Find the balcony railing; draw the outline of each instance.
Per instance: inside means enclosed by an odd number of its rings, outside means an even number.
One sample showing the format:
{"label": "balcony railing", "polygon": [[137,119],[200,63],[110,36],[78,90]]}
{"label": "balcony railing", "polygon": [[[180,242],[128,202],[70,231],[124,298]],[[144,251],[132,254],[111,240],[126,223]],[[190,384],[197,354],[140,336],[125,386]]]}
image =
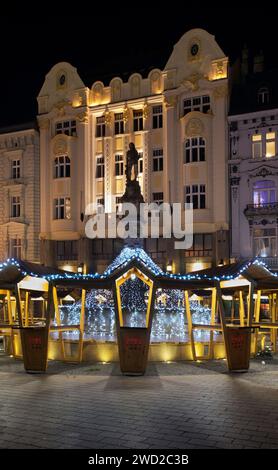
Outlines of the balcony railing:
{"label": "balcony railing", "polygon": [[265,215],[278,214],[278,202],[272,202],[274,203],[254,204],[248,204],[243,213],[247,216]]}

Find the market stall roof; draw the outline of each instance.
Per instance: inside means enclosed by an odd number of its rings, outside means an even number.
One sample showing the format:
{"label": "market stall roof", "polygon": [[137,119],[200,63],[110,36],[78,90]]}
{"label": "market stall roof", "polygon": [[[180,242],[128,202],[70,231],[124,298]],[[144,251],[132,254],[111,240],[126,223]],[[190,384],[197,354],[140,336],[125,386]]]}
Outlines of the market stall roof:
{"label": "market stall roof", "polygon": [[114,280],[121,276],[131,268],[136,267],[151,279],[156,281],[158,287],[173,289],[199,289],[208,288],[214,286],[216,282],[235,280],[240,277],[254,281],[258,288],[278,288],[278,278],[277,274],[272,272],[259,260],[252,260],[242,261],[235,263],[186,274],[176,274],[164,272],[141,247],[132,247],[126,246],[107,268],[102,274],[96,273],[83,274],[68,272],[53,268],[25,261],[11,259],[0,265],[0,288],[5,288],[4,285],[14,285],[19,282],[26,276],[39,277],[52,282],[57,285],[70,287],[98,288],[111,287]]}
{"label": "market stall roof", "polygon": [[38,264],[20,260],[18,260],[11,258],[0,264],[0,289],[12,289],[15,285],[21,281],[27,276],[38,278],[48,279],[49,276],[58,274],[62,276],[69,273],[50,267],[48,267]]}

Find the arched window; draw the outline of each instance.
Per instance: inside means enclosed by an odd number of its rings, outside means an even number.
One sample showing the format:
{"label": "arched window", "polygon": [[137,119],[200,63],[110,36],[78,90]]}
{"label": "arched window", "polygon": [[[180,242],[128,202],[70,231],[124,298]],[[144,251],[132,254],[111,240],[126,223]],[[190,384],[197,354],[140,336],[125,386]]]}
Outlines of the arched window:
{"label": "arched window", "polygon": [[70,158],[67,156],[60,156],[55,158],[54,172],[54,176],[55,178],[59,178],[70,177]]}
{"label": "arched window", "polygon": [[269,89],[266,87],[261,87],[258,91],[257,95],[257,99],[259,104],[265,104],[269,103]]}
{"label": "arched window", "polygon": [[185,144],[185,152],[184,163],[199,162],[205,161],[205,140],[201,137],[194,137],[192,138],[186,139]]}
{"label": "arched window", "polygon": [[253,203],[257,206],[261,206],[273,203],[277,202],[276,201],[276,186],[274,181],[269,180],[265,180],[263,181],[258,181],[254,183],[253,188]]}

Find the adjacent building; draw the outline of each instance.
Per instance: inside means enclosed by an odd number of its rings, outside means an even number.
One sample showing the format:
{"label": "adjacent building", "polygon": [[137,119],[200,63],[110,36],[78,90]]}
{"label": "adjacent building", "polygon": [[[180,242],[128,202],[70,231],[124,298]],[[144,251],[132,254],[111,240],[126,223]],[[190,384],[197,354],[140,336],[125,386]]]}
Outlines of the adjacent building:
{"label": "adjacent building", "polygon": [[39,244],[40,222],[40,166],[39,143],[39,134],[33,123],[29,124],[0,129],[0,192],[1,196],[0,201],[0,260],[2,261],[10,257],[26,259],[35,262],[40,262],[40,248]]}
{"label": "adjacent building", "polygon": [[278,187],[278,152],[277,148],[278,118],[278,70],[264,70],[263,56],[260,54],[252,59],[245,48],[242,57],[241,64],[234,76],[229,117],[230,139],[230,153],[229,168],[230,190],[231,256],[238,259],[257,257],[261,258],[273,269],[278,269],[277,247],[278,209],[277,191]]}
{"label": "adjacent building", "polygon": [[153,69],[145,76],[133,72],[126,83],[119,77],[114,77],[107,85],[101,81],[85,85],[75,68],[68,63],[58,63],[48,73],[38,97],[38,120],[40,131],[41,193],[40,204],[40,245],[41,263],[76,270],[81,266],[101,272],[122,247],[122,240],[107,238],[92,240],[85,237],[86,205],[93,203],[104,205],[107,216],[115,211],[125,188],[124,170],[126,153],[130,142],[134,142],[140,155],[139,166],[139,180],[145,202],[192,202],[194,209],[194,237],[192,249],[184,251],[173,249],[173,239],[148,239],[144,241],[144,248],[160,265],[176,272],[190,271],[225,262],[229,259],[229,202],[227,165],[228,159],[228,134],[227,125],[228,103],[228,59],[211,34],[201,29],[195,29],[186,33],[178,42],[163,69]]}

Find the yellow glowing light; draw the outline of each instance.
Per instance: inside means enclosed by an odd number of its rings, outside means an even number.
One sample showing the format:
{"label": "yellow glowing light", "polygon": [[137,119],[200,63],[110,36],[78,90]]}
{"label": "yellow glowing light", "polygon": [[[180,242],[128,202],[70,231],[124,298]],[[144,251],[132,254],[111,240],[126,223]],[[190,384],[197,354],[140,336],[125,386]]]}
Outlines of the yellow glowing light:
{"label": "yellow glowing light", "polygon": [[194,262],[192,265],[192,271],[198,271],[203,269],[204,268],[204,264],[202,262],[198,261],[199,262]]}

